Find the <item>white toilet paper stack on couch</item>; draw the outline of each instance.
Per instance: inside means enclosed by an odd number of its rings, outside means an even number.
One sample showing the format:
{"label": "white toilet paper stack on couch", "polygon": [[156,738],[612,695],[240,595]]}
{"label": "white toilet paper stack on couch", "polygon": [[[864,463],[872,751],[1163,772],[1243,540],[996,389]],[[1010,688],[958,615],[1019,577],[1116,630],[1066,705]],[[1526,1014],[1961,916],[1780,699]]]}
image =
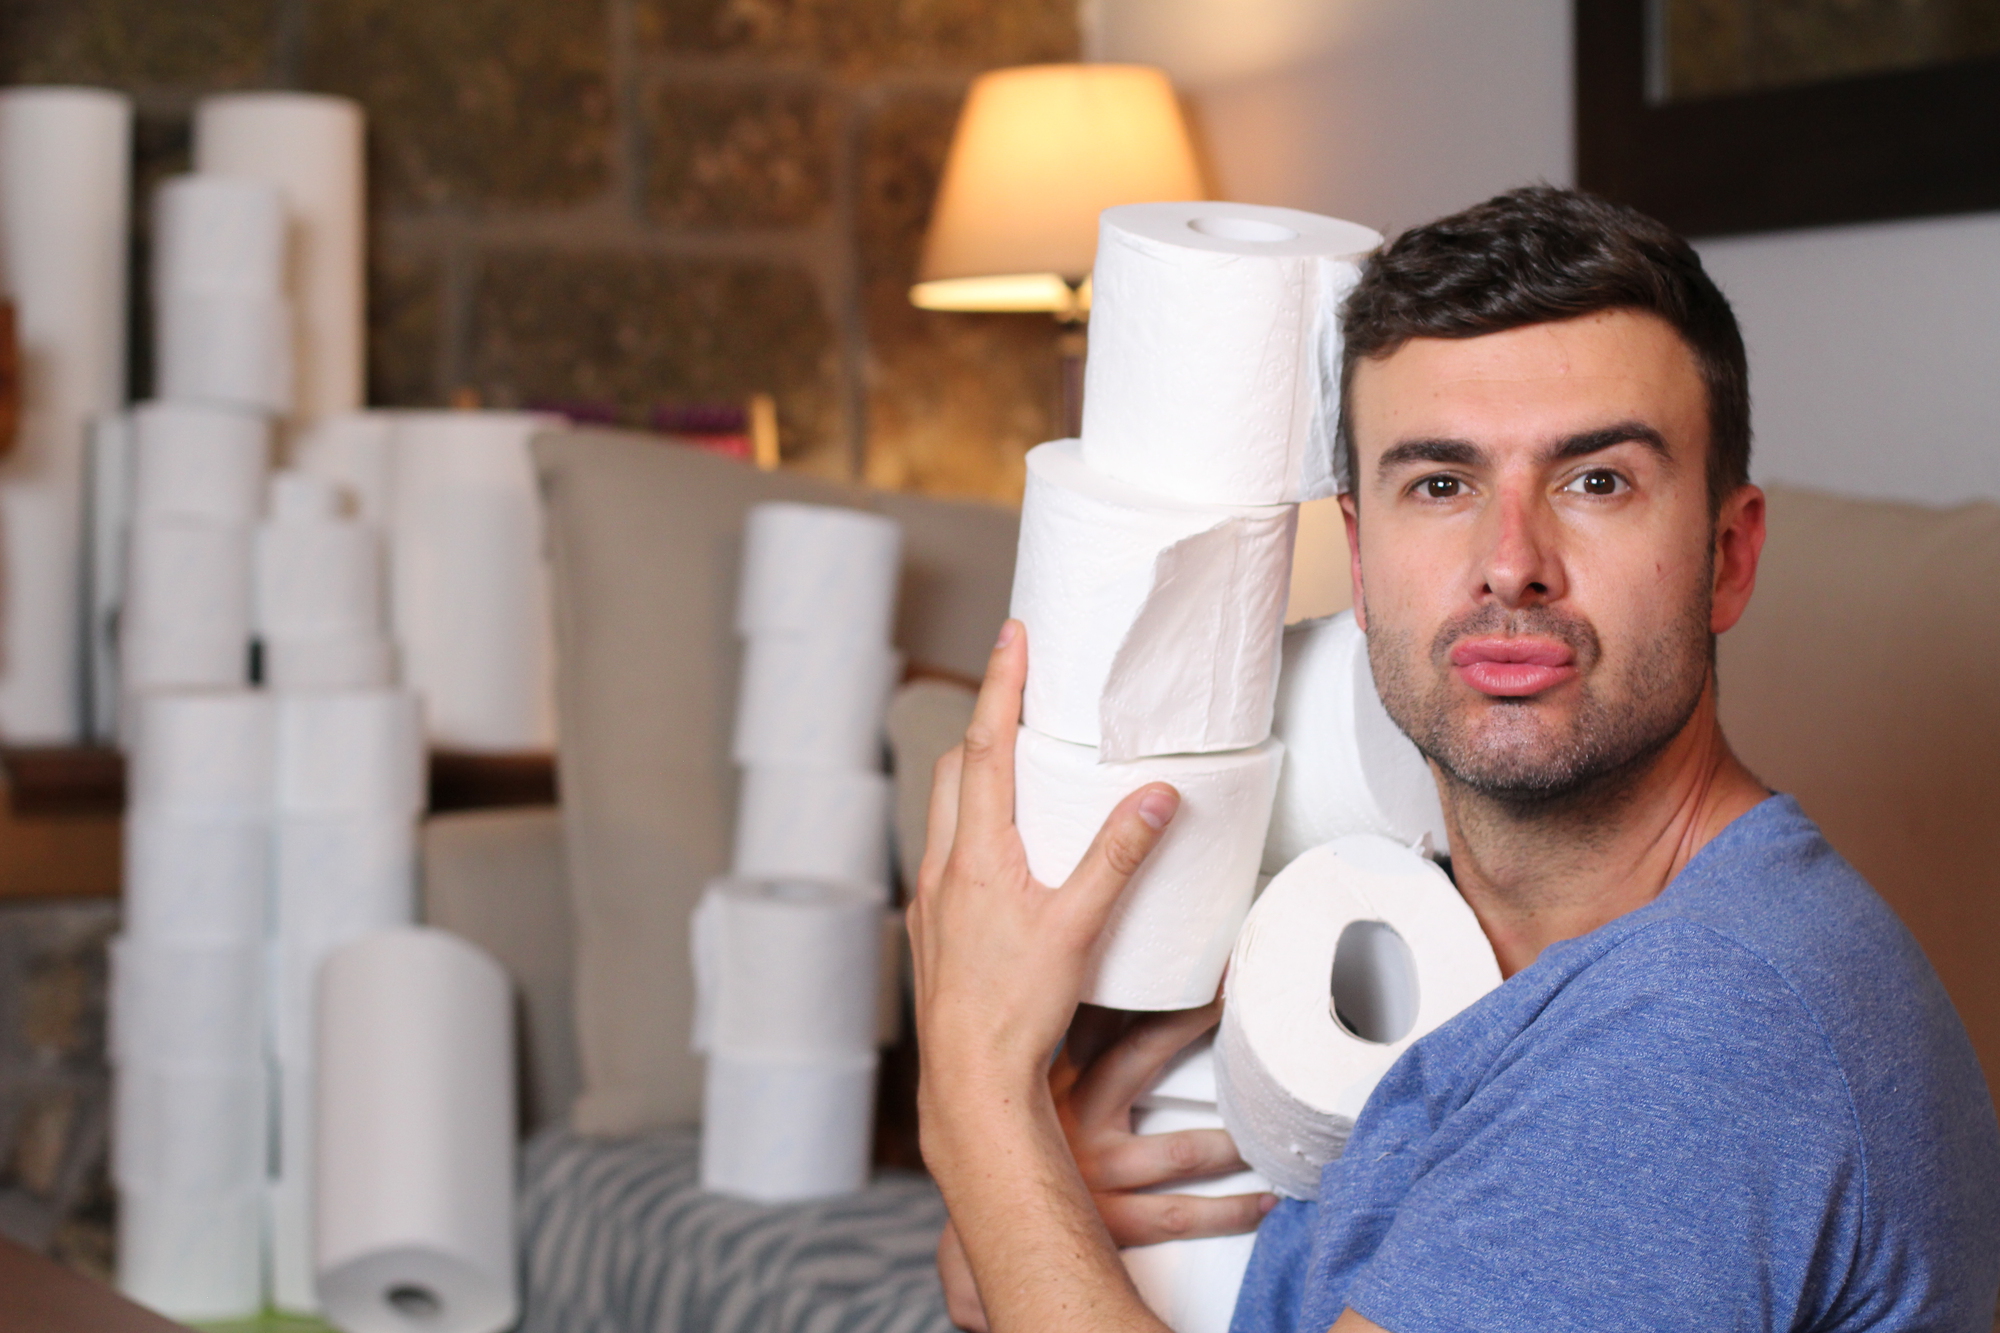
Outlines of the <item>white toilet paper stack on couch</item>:
{"label": "white toilet paper stack on couch", "polygon": [[1287,209],[1195,202],[1119,206],[1102,214],[1081,437],[1031,451],[1012,608],[1027,630],[1029,669],[1017,755],[1017,822],[1036,878],[1057,885],[1069,876],[1110,808],[1140,785],[1163,779],[1181,791],[1181,811],[1124,895],[1104,938],[1085,1000],[1120,1009],[1192,1008],[1212,999],[1255,886],[1283,750],[1270,738],[1297,503],[1334,494],[1339,305],[1380,236],[1358,225]]}

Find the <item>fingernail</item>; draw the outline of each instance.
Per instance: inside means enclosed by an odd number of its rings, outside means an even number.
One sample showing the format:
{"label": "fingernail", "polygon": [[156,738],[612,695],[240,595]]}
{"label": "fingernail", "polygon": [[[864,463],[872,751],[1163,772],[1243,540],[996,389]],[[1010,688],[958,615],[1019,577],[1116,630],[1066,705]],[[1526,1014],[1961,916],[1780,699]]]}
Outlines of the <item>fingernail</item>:
{"label": "fingernail", "polygon": [[1138,807],[1140,816],[1155,830],[1163,828],[1176,812],[1179,798],[1170,792],[1156,790],[1145,794]]}
{"label": "fingernail", "polygon": [[1017,631],[1017,623],[1011,619],[1003,623],[995,646],[997,650],[1005,647],[1012,642]]}

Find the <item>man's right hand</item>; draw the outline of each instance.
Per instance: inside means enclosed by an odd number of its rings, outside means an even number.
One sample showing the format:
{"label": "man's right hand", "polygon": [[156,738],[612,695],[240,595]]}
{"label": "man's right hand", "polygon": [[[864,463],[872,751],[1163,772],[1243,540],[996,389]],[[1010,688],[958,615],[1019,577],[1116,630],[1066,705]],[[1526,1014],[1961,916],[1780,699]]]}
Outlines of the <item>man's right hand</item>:
{"label": "man's right hand", "polygon": [[[1226,1130],[1191,1130],[1143,1136],[1132,1132],[1132,1103],[1152,1086],[1168,1062],[1219,1021],[1220,1002],[1199,1009],[1144,1015],[1134,1018],[1088,1007],[1080,1009],[1062,1051],[1050,1067],[1051,1088],[1070,1148],[1115,1244],[1122,1248],[1252,1231],[1277,1200],[1270,1193],[1212,1197],[1142,1191],[1242,1170],[1245,1166]],[[939,1241],[938,1264],[950,1317],[961,1329],[986,1333],[987,1319],[964,1252],[949,1221]]]}

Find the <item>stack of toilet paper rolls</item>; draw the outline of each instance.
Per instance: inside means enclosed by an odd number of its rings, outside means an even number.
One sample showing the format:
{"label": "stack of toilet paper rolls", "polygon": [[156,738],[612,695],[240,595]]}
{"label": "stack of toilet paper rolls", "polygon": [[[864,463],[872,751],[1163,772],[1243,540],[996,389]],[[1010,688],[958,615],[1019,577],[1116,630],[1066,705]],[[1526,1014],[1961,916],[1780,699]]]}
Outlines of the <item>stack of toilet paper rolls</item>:
{"label": "stack of toilet paper rolls", "polygon": [[383,542],[375,526],[343,511],[345,498],[336,482],[308,473],[290,470],[273,476],[268,520],[258,529],[255,548],[254,623],[265,683],[278,690],[383,687],[395,681],[395,656],[388,636]]}
{"label": "stack of toilet paper rolls", "polygon": [[129,1296],[177,1319],[215,1319],[253,1315],[263,1306],[264,1197],[270,1145],[266,1052],[266,911],[270,848],[274,714],[270,697],[248,689],[145,693],[135,714],[125,849],[125,932],[111,950],[111,1015],[114,1082],[113,1174],[119,1193],[119,1284]]}
{"label": "stack of toilet paper rolls", "polygon": [[1102,941],[1083,999],[1121,1009],[1180,1009],[1212,1000],[1254,889],[1284,748],[1270,737],[1298,502],[1334,494],[1340,303],[1380,236],[1367,228],[1294,210],[1202,202],[1119,206],[1103,213],[1099,235],[1082,439],[1043,445],[1030,453],[1012,611],[1026,626],[1030,665],[1016,763],[1016,818],[1032,873],[1047,884],[1066,880],[1115,803],[1149,781],[1168,781],[1182,793],[1180,812],[1125,892]]}

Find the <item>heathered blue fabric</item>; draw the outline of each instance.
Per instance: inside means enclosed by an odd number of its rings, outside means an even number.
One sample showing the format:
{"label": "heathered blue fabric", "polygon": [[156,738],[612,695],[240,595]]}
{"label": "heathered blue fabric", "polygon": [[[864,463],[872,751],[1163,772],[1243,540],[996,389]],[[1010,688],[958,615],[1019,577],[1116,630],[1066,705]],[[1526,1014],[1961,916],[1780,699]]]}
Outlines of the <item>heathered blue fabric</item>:
{"label": "heathered blue fabric", "polygon": [[1324,1330],[1348,1306],[1394,1333],[1904,1329],[1989,1331],[2000,1281],[2000,1126],[1962,1025],[1916,942],[1789,797],[1772,797],[1731,824],[1649,906],[1546,951],[1534,964],[1410,1048],[1375,1089],[1342,1158],[1325,1168],[1318,1204],[1286,1201],[1263,1222],[1232,1333]]}

